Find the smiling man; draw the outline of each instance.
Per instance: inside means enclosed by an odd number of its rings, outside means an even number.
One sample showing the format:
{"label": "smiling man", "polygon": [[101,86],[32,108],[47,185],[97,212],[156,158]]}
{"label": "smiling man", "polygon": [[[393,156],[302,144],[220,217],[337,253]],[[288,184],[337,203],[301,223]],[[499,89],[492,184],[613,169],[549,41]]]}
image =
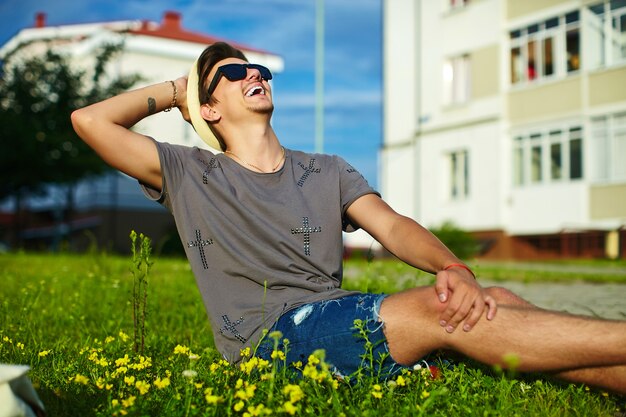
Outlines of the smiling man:
{"label": "smiling man", "polygon": [[[230,361],[240,360],[239,350],[251,346],[260,357],[269,357],[273,346],[263,339],[264,330],[279,330],[289,342],[287,361],[305,360],[312,351],[322,348],[337,374],[350,375],[361,366],[366,343],[354,328],[355,319],[364,324],[382,375],[391,375],[440,349],[454,350],[488,364],[507,366],[506,358],[515,355],[521,371],[546,371],[571,381],[583,382],[626,393],[626,322],[595,320],[540,310],[502,288],[481,288],[470,269],[418,223],[393,211],[354,168],[337,156],[305,153],[283,148],[270,123],[274,108],[270,84],[272,73],[264,66],[248,63],[244,55],[224,42],[208,46],[187,76],[128,92],[72,113],[72,121],[78,135],[112,166],[139,180],[148,196],[171,210],[212,326],[216,347]],[[342,290],[342,232],[363,228],[400,259],[417,268],[436,274],[436,285],[416,288],[390,296]],[[177,107],[205,141],[223,153],[167,144],[129,130],[134,124],[151,114]]]}

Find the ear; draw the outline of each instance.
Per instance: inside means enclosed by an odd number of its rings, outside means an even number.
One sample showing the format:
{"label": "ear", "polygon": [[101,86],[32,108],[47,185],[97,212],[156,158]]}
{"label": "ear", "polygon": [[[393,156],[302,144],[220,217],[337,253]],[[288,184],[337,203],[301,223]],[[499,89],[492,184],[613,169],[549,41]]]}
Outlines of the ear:
{"label": "ear", "polygon": [[213,107],[212,107],[208,104],[203,104],[200,109],[200,113],[202,117],[206,120],[210,122],[215,122],[220,120],[221,118],[221,114]]}

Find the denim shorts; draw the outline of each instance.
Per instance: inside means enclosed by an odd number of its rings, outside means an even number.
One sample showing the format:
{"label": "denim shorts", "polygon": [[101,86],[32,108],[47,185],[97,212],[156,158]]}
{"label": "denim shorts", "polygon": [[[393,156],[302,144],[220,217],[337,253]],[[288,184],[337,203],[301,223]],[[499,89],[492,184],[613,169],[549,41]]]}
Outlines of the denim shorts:
{"label": "denim shorts", "polygon": [[[391,358],[383,330],[383,323],[379,316],[380,306],[386,295],[365,293],[345,296],[341,298],[305,304],[283,314],[269,332],[279,330],[282,334],[278,349],[286,352],[286,363],[290,364],[299,361],[306,365],[309,355],[319,349],[325,350],[325,361],[330,365],[330,369],[338,376],[354,376],[358,373],[364,373],[368,376],[376,376],[384,379],[396,374],[406,367],[397,363]],[[275,342],[268,338],[257,349],[256,355],[269,361]],[[361,330],[355,325],[355,320],[360,320]],[[285,350],[284,339],[288,339],[289,342]]]}

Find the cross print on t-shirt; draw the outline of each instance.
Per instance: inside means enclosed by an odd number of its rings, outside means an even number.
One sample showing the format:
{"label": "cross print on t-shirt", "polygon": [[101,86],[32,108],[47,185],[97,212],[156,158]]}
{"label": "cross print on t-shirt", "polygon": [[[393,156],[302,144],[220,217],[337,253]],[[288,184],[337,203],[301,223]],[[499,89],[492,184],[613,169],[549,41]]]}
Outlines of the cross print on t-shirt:
{"label": "cross print on t-shirt", "polygon": [[217,168],[217,165],[216,158],[211,158],[208,163],[202,159],[198,159],[205,167],[205,169],[202,174],[203,184],[208,184],[208,177],[211,172],[214,168]]}
{"label": "cross print on t-shirt", "polygon": [[304,167],[306,166],[300,162],[298,162],[298,165],[305,171],[297,183],[298,186],[302,187],[304,183],[307,179],[311,173],[317,173],[321,172],[321,168],[314,169],[316,159],[311,157],[308,167]]}
{"label": "cross print on t-shirt", "polygon": [[246,339],[240,334],[236,328],[239,324],[240,325],[244,320],[243,316],[234,322],[231,321],[227,315],[221,315],[225,325],[219,330],[222,335],[226,331],[232,333],[241,343],[245,343]]}
{"label": "cross print on t-shirt", "polygon": [[202,264],[204,269],[208,269],[208,265],[205,254],[204,250],[204,246],[207,246],[213,244],[213,239],[206,240],[202,240],[200,229],[195,231],[196,240],[187,243],[187,247],[196,247],[198,248]]}
{"label": "cross print on t-shirt", "polygon": [[310,256],[310,243],[311,233],[316,233],[321,232],[321,227],[310,227],[309,222],[309,217],[303,217],[303,226],[299,228],[291,228],[291,234],[303,234],[304,240],[304,251],[305,255]]}

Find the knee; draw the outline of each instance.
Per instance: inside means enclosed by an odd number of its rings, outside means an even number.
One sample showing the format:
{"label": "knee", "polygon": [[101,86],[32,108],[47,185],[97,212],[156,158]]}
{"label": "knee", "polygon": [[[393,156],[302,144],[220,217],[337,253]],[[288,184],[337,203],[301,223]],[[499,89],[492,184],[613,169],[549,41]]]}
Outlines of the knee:
{"label": "knee", "polygon": [[388,314],[392,314],[401,319],[411,318],[412,321],[417,317],[421,318],[434,317],[438,317],[445,309],[447,304],[440,302],[434,287],[422,287],[415,288],[394,294],[385,299],[381,308],[385,310]]}
{"label": "knee", "polygon": [[511,291],[503,287],[493,286],[495,287],[489,287],[485,289],[488,295],[494,298],[498,304],[509,305],[530,305],[530,303],[522,298]]}

